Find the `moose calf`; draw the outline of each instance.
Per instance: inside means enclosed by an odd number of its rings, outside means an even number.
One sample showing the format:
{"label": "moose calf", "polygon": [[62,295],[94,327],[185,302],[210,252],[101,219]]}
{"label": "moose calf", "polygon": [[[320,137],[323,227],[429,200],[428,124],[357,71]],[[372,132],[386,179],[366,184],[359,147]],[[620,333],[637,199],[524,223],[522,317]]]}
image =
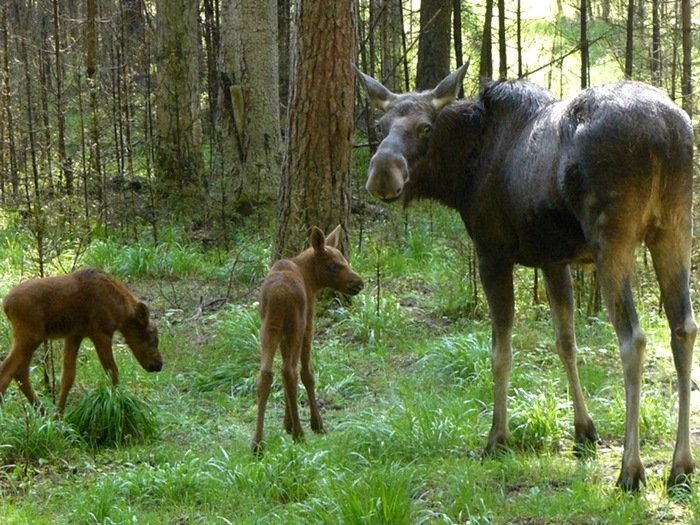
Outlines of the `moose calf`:
{"label": "moose calf", "polygon": [[342,230],[339,224],[326,239],[320,228],[314,227],[310,236],[310,247],[292,259],[282,259],[272,266],[262,286],[260,297],[260,304],[262,320],[261,333],[261,370],[256,382],[257,404],[257,422],[252,444],[253,453],[259,455],[262,451],[263,425],[266,405],[272,381],[272,367],[275,351],[279,345],[282,358],[282,375],[285,398],[284,428],[297,441],[303,438],[303,431],[300,424],[297,404],[298,364],[301,357],[301,378],[308,395],[311,429],[318,433],[323,433],[323,426],[315,395],[315,381],[311,360],[311,345],[314,303],[318,291],[325,287],[350,295],[356,295],[364,286],[363,280],[350,267],[343,255],[337,248]]}
{"label": "moose calf", "polygon": [[118,384],[118,370],[112,354],[112,339],[115,331],[120,331],[142,367],[149,372],[161,371],[162,359],[158,349],[157,327],[151,319],[147,305],[137,299],[123,284],[99,269],[87,268],[62,276],[33,279],[23,282],[11,290],[3,301],[3,308],[12,326],[13,334],[13,348],[0,366],[0,399],[13,378],[32,405],[42,407],[32,388],[29,377],[29,369],[32,356],[37,347],[47,339],[64,339],[64,357],[59,399],[57,409],[59,415],[63,413],[68,393],[74,382],[77,354],[81,341],[86,337],[92,340],[103,368],[107,371],[113,384]]}

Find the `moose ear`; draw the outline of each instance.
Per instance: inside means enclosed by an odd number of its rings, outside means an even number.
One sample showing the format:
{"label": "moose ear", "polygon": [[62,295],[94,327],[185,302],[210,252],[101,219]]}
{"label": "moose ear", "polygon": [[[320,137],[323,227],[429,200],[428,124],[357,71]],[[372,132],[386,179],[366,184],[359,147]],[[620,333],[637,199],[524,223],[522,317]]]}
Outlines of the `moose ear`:
{"label": "moose ear", "polygon": [[390,102],[396,99],[398,96],[390,91],[379,82],[362,72],[353,64],[353,68],[358,76],[368,95],[370,100],[374,106],[382,111],[386,111]]}
{"label": "moose ear", "polygon": [[150,313],[147,304],[142,301],[138,301],[136,308],[135,316],[140,326],[147,327],[150,321]]}
{"label": "moose ear", "polygon": [[309,242],[314,251],[321,254],[324,250],[325,242],[324,234],[318,227],[314,226],[310,235]]}
{"label": "moose ear", "polygon": [[467,60],[467,62],[455,71],[443,79],[432,92],[432,104],[435,109],[439,111],[446,105],[455,99],[459,93],[465,75],[469,66],[470,60]]}
{"label": "moose ear", "polygon": [[325,244],[334,248],[338,249],[341,243],[342,234],[343,232],[342,227],[339,223],[331,233],[326,236],[325,240]]}

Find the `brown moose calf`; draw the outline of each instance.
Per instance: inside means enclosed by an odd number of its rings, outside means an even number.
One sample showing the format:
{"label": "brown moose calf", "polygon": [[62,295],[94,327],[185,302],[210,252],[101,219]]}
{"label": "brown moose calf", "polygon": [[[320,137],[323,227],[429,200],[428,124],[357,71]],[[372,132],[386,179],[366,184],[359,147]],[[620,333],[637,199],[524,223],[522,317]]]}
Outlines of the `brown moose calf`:
{"label": "brown moose calf", "polygon": [[112,339],[115,331],[120,331],[140,364],[146,371],[153,372],[162,370],[162,359],[158,349],[157,327],[151,319],[147,305],[139,300],[117,280],[99,269],[87,268],[62,276],[33,279],[23,282],[11,290],[3,301],[3,308],[12,326],[13,334],[13,348],[0,366],[0,399],[14,377],[29,402],[39,409],[41,405],[32,388],[29,377],[29,369],[32,356],[38,346],[47,339],[64,339],[64,360],[57,411],[62,415],[68,393],[74,382],[77,354],[81,341],[86,337],[92,340],[103,368],[109,373],[113,384],[118,384],[118,370],[112,353]]}
{"label": "brown moose calf", "polygon": [[272,381],[272,367],[275,351],[279,345],[282,358],[282,375],[285,398],[284,428],[297,441],[304,437],[299,418],[297,401],[298,363],[301,358],[301,378],[308,395],[311,429],[319,434],[324,430],[315,395],[315,381],[311,360],[311,343],[313,327],[313,311],[315,299],[319,290],[325,287],[350,295],[356,295],[364,286],[363,280],[350,267],[344,256],[337,248],[342,230],[338,225],[326,239],[320,229],[314,226],[309,240],[311,246],[292,259],[281,259],[272,266],[262,286],[260,297],[260,304],[262,320],[261,333],[261,370],[256,383],[257,405],[257,420],[255,434],[252,441],[252,449],[255,454],[261,454],[265,410]]}

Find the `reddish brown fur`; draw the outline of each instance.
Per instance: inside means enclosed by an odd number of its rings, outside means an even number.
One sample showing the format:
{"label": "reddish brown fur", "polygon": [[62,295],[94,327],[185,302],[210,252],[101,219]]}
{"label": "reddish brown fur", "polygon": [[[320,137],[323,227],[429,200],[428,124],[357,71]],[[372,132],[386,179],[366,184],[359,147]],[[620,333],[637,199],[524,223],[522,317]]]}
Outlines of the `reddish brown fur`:
{"label": "reddish brown fur", "polygon": [[262,286],[260,297],[260,304],[262,320],[261,335],[261,369],[256,385],[258,415],[255,434],[252,443],[253,452],[259,454],[262,450],[263,427],[266,404],[272,381],[272,365],[275,352],[279,345],[282,358],[282,374],[285,397],[284,427],[294,440],[303,439],[303,431],[299,420],[297,400],[298,365],[301,358],[301,379],[308,393],[312,430],[319,433],[324,431],[315,394],[315,381],[311,360],[311,343],[313,328],[313,311],[315,299],[319,290],[326,287],[346,294],[355,295],[363,288],[363,280],[350,267],[342,253],[336,249],[341,231],[339,225],[325,240],[321,230],[314,226],[310,239],[310,247],[292,259],[282,259],[272,266]]}
{"label": "reddish brown fur", "polygon": [[40,407],[40,402],[32,388],[29,377],[29,369],[32,356],[38,346],[47,339],[64,339],[64,358],[60,392],[57,408],[59,415],[63,412],[68,393],[74,382],[77,353],[81,342],[86,337],[92,340],[103,368],[108,372],[114,385],[118,384],[118,370],[112,354],[112,339],[115,331],[120,331],[142,367],[148,371],[161,371],[162,359],[158,349],[157,327],[151,319],[147,305],[137,299],[123,284],[99,269],[87,268],[68,275],[28,280],[18,285],[10,291],[3,301],[3,308],[12,326],[13,334],[13,348],[0,366],[0,398],[14,377],[27,399],[36,407]]}

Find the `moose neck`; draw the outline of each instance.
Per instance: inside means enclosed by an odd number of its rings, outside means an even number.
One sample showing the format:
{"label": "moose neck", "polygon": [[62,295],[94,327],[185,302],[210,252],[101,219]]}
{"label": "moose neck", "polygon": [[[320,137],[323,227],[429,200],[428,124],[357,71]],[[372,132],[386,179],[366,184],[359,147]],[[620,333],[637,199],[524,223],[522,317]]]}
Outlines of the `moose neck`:
{"label": "moose neck", "polygon": [[313,258],[314,256],[312,247],[307,249],[290,260],[299,268],[299,269],[303,276],[304,284],[307,291],[307,299],[311,305],[315,300],[317,294],[322,287],[319,282],[316,272]]}

